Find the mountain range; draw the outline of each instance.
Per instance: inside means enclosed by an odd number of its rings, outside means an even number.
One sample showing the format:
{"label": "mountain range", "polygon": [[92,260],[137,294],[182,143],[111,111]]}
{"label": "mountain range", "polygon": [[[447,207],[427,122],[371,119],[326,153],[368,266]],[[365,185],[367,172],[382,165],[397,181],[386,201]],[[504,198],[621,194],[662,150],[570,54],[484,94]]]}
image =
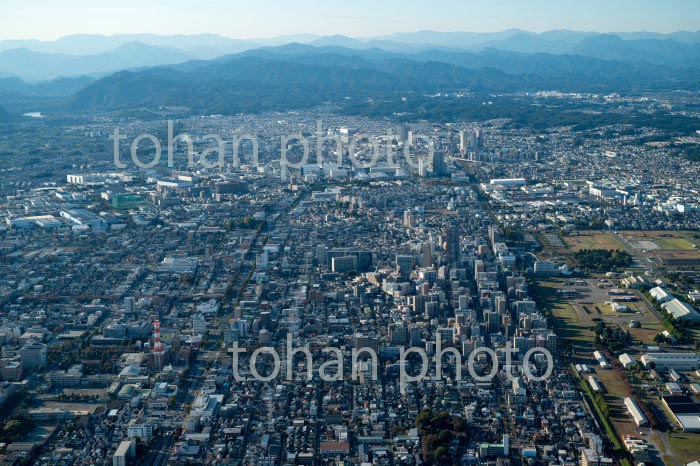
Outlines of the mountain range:
{"label": "mountain range", "polygon": [[0,67],[4,74],[16,76],[31,81],[61,77],[88,75],[98,75],[117,71],[129,68],[181,63],[196,57],[176,48],[149,45],[138,42],[129,42],[112,50],[95,54],[81,55],[69,55],[61,53],[50,53],[38,52],[25,48],[10,49],[0,52]]}
{"label": "mountain range", "polygon": [[0,41],[0,104],[13,111],[43,98],[68,109],[109,109],[175,105],[189,107],[194,111],[230,113],[307,107],[327,102],[334,103],[401,95],[470,91],[477,92],[526,92],[547,89],[602,92],[654,89],[676,89],[697,90],[700,85],[700,32],[606,34],[560,30],[536,34],[517,29],[494,33],[446,32],[423,31],[360,39],[337,35],[320,37],[308,34],[267,39],[237,40],[209,34],[190,36],[124,35],[116,36],[82,35],[66,37],[53,42],[27,41]]}
{"label": "mountain range", "polygon": [[108,109],[174,105],[188,107],[197,112],[212,113],[230,113],[301,108],[321,104],[391,96],[443,92],[453,93],[465,90],[476,92],[526,92],[544,89],[557,89],[568,91],[620,92],[635,89],[697,89],[700,84],[700,70],[668,67],[640,62],[620,62],[576,55],[529,54],[488,49],[478,53],[459,51],[430,50],[413,54],[401,54],[380,49],[359,50],[335,46],[317,46],[302,44],[288,44],[283,46],[256,49],[207,61],[190,61],[182,64],[139,71],[124,71],[95,81],[76,93],[69,103],[75,109]]}
{"label": "mountain range", "polygon": [[210,34],[159,36],[154,34],[94,35],[71,35],[52,41],[22,40],[0,40],[0,76],[15,76],[31,81],[83,75],[99,77],[112,72],[139,67],[181,63],[193,59],[207,60],[255,49],[292,43],[301,43],[320,47],[335,46],[359,50],[380,49],[397,53],[412,54],[430,50],[479,52],[488,49],[527,53],[573,54],[609,60],[638,61],[673,67],[696,67],[700,56],[700,32],[683,31],[670,34],[646,33],[602,33],[556,30],[540,33],[513,29],[492,33],[418,31],[366,38],[353,38],[341,35],[323,36],[304,34],[263,39],[236,39]]}

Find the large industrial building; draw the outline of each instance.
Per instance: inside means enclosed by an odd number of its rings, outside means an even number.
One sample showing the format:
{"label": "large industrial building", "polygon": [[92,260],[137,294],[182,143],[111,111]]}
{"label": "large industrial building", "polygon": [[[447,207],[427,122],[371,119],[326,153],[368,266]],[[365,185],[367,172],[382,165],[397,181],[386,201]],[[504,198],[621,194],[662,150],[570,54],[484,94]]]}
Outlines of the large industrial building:
{"label": "large industrial building", "polygon": [[[694,353],[646,353],[641,357],[641,361],[646,369],[650,369],[663,370],[667,369],[686,370],[694,370],[700,368],[700,354]],[[653,362],[653,368],[651,366]]]}
{"label": "large industrial building", "polygon": [[676,421],[685,432],[700,432],[700,408],[691,398],[686,395],[663,396],[662,398],[664,404],[673,415]]}

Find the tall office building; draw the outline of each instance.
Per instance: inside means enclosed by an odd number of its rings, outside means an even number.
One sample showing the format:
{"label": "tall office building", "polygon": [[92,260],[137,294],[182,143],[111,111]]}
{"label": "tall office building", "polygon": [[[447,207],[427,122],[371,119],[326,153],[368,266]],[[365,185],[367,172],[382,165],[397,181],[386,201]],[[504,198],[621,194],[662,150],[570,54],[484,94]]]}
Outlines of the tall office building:
{"label": "tall office building", "polygon": [[453,262],[457,261],[459,258],[460,241],[458,229],[454,225],[448,228],[446,235],[446,253],[448,261]]}
{"label": "tall office building", "polygon": [[419,176],[423,178],[427,176],[427,162],[424,158],[420,158],[418,162],[418,172]]}
{"label": "tall office building", "polygon": [[135,302],[135,298],[130,296],[124,298],[124,308],[125,314],[129,315],[133,315],[136,313]]}
{"label": "tall office building", "polygon": [[461,154],[465,154],[467,152],[468,148],[468,141],[469,135],[467,131],[463,130],[459,132],[459,149]]}
{"label": "tall office building", "polygon": [[404,210],[403,222],[404,226],[412,228],[413,226],[414,228],[416,224],[415,221],[415,215],[413,215],[411,211],[407,210],[405,212]]}
{"label": "tall office building", "polygon": [[424,267],[432,267],[432,246],[429,241],[422,244],[422,248],[421,265]]}
{"label": "tall office building", "polygon": [[410,255],[396,255],[396,266],[400,274],[405,278],[409,276],[413,266],[414,257]]}
{"label": "tall office building", "polygon": [[439,150],[435,150],[432,157],[433,173],[435,176],[442,177],[448,175],[448,169],[447,165],[445,161],[445,156],[444,152]]}
{"label": "tall office building", "polygon": [[405,143],[408,141],[408,137],[409,133],[408,128],[404,125],[397,125],[396,130],[396,138],[398,142]]}
{"label": "tall office building", "polygon": [[389,324],[388,328],[389,340],[392,345],[403,345],[408,343],[409,334],[409,330],[408,325],[404,322],[397,322],[395,323]]}
{"label": "tall office building", "polygon": [[496,247],[496,243],[501,242],[501,232],[499,228],[494,226],[489,226],[488,230],[491,246],[495,251]]}
{"label": "tall office building", "polygon": [[412,147],[415,145],[416,133],[413,131],[408,131],[407,140],[409,146]]}

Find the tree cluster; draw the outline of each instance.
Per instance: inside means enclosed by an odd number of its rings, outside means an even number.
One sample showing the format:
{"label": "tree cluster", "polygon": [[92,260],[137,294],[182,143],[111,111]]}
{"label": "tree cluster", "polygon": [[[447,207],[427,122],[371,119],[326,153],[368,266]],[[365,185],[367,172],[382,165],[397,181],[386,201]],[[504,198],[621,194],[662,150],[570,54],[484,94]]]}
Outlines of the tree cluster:
{"label": "tree cluster", "polygon": [[582,249],[576,252],[574,256],[579,267],[585,269],[595,271],[604,271],[626,267],[632,264],[633,260],[629,253],[617,249],[613,250],[601,249]]}
{"label": "tree cluster", "polygon": [[435,414],[429,409],[425,409],[416,418],[415,424],[421,436],[422,455],[424,463],[446,465],[455,463],[449,448],[454,439],[460,440],[460,444],[467,440],[468,427],[466,422],[462,417],[453,416],[448,413],[443,411]]}

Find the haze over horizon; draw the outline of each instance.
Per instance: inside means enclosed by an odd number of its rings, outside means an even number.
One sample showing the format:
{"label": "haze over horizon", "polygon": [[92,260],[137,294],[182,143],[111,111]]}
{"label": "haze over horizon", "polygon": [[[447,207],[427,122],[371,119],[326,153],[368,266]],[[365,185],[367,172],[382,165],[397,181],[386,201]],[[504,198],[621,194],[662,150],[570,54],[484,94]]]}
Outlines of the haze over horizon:
{"label": "haze over horizon", "polygon": [[444,32],[460,31],[489,32],[519,29],[535,32],[563,29],[602,32],[630,32],[645,31],[663,33],[699,30],[700,3],[689,0],[672,0],[663,4],[649,0],[621,0],[610,2],[599,0],[588,2],[565,0],[552,4],[544,0],[483,2],[447,0],[438,0],[429,5],[420,2],[391,0],[380,3],[361,0],[349,4],[335,0],[322,2],[303,0],[291,4],[280,0],[260,0],[254,7],[239,1],[225,2],[218,0],[195,2],[190,0],[142,2],[127,0],[107,6],[95,4],[86,0],[74,0],[56,4],[47,0],[29,0],[4,12],[0,25],[0,40],[19,40],[34,39],[48,41],[75,34],[102,34],[107,35],[149,33],[162,35],[210,33],[237,39],[265,38],[302,33],[321,35],[338,34],[361,38],[387,35],[392,33],[430,30]]}

